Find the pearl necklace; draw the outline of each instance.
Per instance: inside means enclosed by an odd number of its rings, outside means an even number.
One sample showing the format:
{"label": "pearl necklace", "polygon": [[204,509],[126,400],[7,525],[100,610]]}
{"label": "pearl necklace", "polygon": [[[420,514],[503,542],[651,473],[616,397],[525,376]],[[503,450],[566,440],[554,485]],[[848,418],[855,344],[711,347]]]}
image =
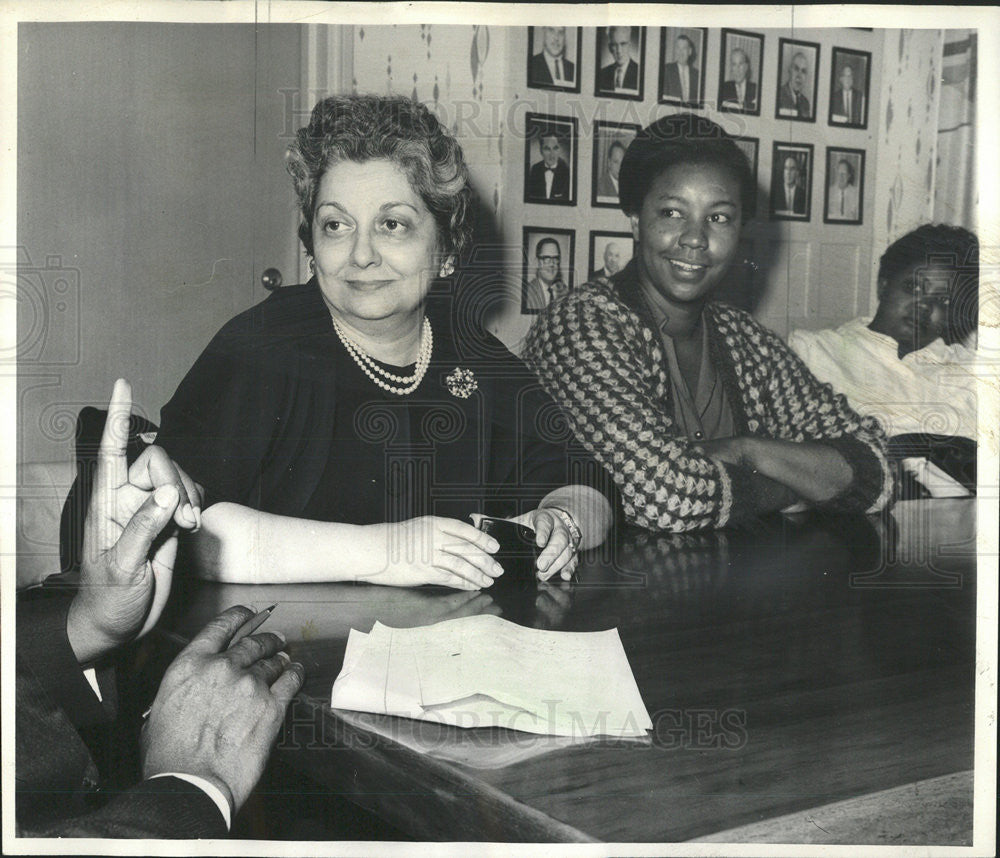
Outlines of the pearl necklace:
{"label": "pearl necklace", "polygon": [[422,381],[428,369],[433,347],[433,333],[429,320],[424,316],[422,327],[420,346],[414,374],[410,376],[403,376],[392,374],[376,364],[373,359],[359,346],[347,337],[337,320],[331,315],[334,329],[341,342],[357,364],[373,383],[382,389],[395,395],[404,396],[414,392]]}

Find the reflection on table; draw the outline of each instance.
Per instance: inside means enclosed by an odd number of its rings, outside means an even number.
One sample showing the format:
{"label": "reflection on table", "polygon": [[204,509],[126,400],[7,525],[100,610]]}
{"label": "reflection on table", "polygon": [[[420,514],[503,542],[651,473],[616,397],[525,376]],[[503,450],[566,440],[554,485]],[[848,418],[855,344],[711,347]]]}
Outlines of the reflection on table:
{"label": "reflection on table", "polygon": [[[574,584],[468,592],[344,584],[236,586],[186,582],[163,624],[182,639],[234,602],[260,607],[279,602],[270,625],[286,634],[289,652],[307,669],[306,686],[292,710],[279,754],[287,762],[421,839],[671,841],[701,837],[972,769],[975,614],[975,506],[971,500],[902,502],[882,518],[800,516],[767,518],[748,529],[677,535],[625,530],[614,544],[589,552]],[[468,731],[381,716],[332,711],[327,703],[351,627],[368,632],[375,621],[405,628],[478,613],[492,613],[527,625],[577,632],[617,627],[655,729],[648,742],[553,742],[504,731]],[[966,778],[951,798],[971,813],[971,793]],[[971,842],[971,824],[947,842]],[[936,842],[929,830],[922,841],[919,831],[903,842]],[[825,842],[843,842],[844,832],[834,831]]]}

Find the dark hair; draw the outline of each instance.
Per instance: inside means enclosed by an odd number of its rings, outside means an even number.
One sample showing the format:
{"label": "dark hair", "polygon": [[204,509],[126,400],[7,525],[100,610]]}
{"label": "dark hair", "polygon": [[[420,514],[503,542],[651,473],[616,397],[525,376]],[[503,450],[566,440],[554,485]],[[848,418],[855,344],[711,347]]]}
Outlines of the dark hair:
{"label": "dark hair", "polygon": [[638,214],[648,191],[659,174],[676,164],[713,165],[728,170],[738,182],[743,219],[749,218],[756,189],[749,164],[745,155],[733,138],[718,125],[705,117],[689,113],[680,113],[663,117],[640,131],[627,150],[619,174],[619,197],[622,210],[627,215]]}
{"label": "dark hair", "polygon": [[916,265],[940,264],[954,269],[956,273],[950,297],[948,328],[945,338],[950,343],[963,340],[978,326],[979,258],[979,243],[975,234],[965,228],[942,224],[925,224],[898,239],[889,246],[880,258],[878,276],[881,294],[881,282],[892,280]]}
{"label": "dark hair", "polygon": [[307,253],[313,254],[312,229],[317,191],[323,176],[333,165],[345,161],[361,163],[371,160],[389,160],[400,167],[435,219],[439,242],[445,254],[459,257],[472,238],[473,200],[468,178],[468,171],[461,148],[426,106],[401,96],[344,95],[327,97],[315,105],[308,125],[299,129],[286,154],[286,167],[293,179],[300,209],[299,237]]}
{"label": "dark hair", "polygon": [[540,257],[542,246],[547,243],[551,243],[556,246],[561,258],[561,248],[558,242],[554,238],[548,237],[544,237],[537,242],[535,249],[535,257]]}
{"label": "dark hair", "polygon": [[842,164],[846,166],[847,168],[849,180],[849,184],[854,184],[855,177],[855,173],[853,165],[846,159],[841,158],[837,162],[836,167]]}
{"label": "dark hair", "polygon": [[681,34],[675,39],[675,43],[677,41],[683,40],[687,42],[691,50],[691,55],[690,60],[693,61],[697,58],[697,51],[695,46],[692,40],[685,34]]}

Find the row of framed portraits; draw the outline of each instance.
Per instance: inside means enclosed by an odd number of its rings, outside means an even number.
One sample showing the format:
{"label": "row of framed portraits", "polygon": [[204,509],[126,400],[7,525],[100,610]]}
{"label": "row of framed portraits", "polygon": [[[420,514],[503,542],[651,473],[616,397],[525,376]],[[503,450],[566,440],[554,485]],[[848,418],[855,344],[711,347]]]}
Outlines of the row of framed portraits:
{"label": "row of framed portraits", "polygon": [[[573,117],[527,113],[526,126],[524,202],[536,204],[576,206],[577,202],[577,120]],[[811,217],[814,177],[817,173],[813,145],[773,142],[769,216],[773,220],[809,221]],[[865,166],[865,150],[840,147],[826,147],[824,182],[824,223],[861,224]],[[598,208],[619,208],[618,177],[625,151],[640,129],[637,124],[597,120],[594,124],[591,181],[591,205]],[[735,140],[747,156],[756,185],[758,180],[759,138],[741,137]],[[756,213],[757,201],[752,200],[750,211]]]}
{"label": "row of framed portraits", "polygon": [[[702,109],[705,104],[705,70],[707,66],[707,28],[685,27],[664,27],[660,29],[658,102]],[[630,26],[611,26],[595,30],[594,96],[644,101],[647,28]],[[761,115],[765,34],[722,28],[716,103],[721,111]],[[821,47],[818,43],[781,37],[778,43],[778,60],[773,99],[775,118],[815,123],[821,63]],[[527,86],[534,88],[577,93],[581,92],[583,27],[528,27]],[[827,122],[832,125],[867,129],[871,58],[868,52],[833,46],[829,71],[829,102]]]}

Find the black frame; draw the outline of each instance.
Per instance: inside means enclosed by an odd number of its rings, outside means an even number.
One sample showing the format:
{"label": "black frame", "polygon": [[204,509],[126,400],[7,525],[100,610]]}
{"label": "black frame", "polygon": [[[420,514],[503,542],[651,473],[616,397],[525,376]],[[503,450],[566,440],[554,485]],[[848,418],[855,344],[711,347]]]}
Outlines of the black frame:
{"label": "black frame", "polygon": [[[830,91],[827,122],[830,126],[863,129],[867,129],[868,125],[870,84],[871,80],[871,62],[872,56],[870,52],[834,47],[832,51],[830,70]],[[862,101],[863,111],[860,123],[852,123],[849,119],[845,122],[834,120],[834,101],[836,94],[839,90],[839,76],[837,72],[838,61],[841,57],[848,58],[853,58],[852,68],[856,68],[858,62],[863,62],[865,67]]]}
{"label": "black frame", "polygon": [[[721,32],[719,70],[719,80],[717,94],[717,103],[719,112],[729,112],[747,115],[759,116],[761,112],[763,80],[762,76],[765,38],[763,34],[725,28]],[[756,106],[752,109],[744,109],[737,107],[725,107],[723,99],[723,89],[727,79],[726,72],[729,56],[734,47],[729,45],[729,40],[734,37],[748,39],[756,42],[756,57],[750,57],[752,72],[754,59],[757,63],[756,82],[751,73],[750,82],[756,84]]]}
{"label": "black frame", "polygon": [[609,208],[616,209],[620,208],[619,200],[610,201],[606,199],[599,200],[598,187],[601,168],[604,158],[599,142],[602,138],[602,132],[608,129],[620,131],[625,130],[633,132],[633,138],[641,129],[639,125],[634,123],[625,123],[596,120],[594,126],[592,153],[592,170],[591,205],[596,208]]}
{"label": "black frame", "polygon": [[607,26],[596,27],[594,79],[594,96],[601,98],[642,101],[644,97],[644,82],[646,70],[645,58],[646,54],[646,27],[639,27],[628,25],[609,25],[613,26],[629,26],[632,31],[638,30],[638,56],[636,60],[638,67],[638,74],[637,79],[638,87],[637,92],[617,92],[600,88],[600,74],[602,70],[602,56],[605,51]]}
{"label": "black frame", "polygon": [[[777,81],[775,91],[775,118],[783,120],[814,123],[816,120],[819,71],[820,71],[821,47],[819,43],[807,42],[795,39],[779,38]],[[789,64],[797,50],[813,51],[811,72],[812,80],[811,105],[810,116],[806,117],[780,112],[789,108],[781,108],[780,101],[781,90],[785,77],[786,66],[785,59],[787,54]]]}
{"label": "black frame", "polygon": [[[707,58],[707,28],[671,27],[660,27],[660,58],[657,97],[658,104],[673,104],[694,109],[700,109],[704,107],[704,99]],[[676,97],[668,96],[664,93],[667,61],[667,48],[668,44],[683,35],[694,41],[691,33],[698,33],[700,40],[696,47],[699,77],[695,101],[685,101]]]}
{"label": "black frame", "polygon": [[599,238],[620,239],[627,241],[632,250],[630,258],[634,257],[635,251],[635,240],[631,232],[623,231],[592,230],[589,232],[588,245],[588,263],[587,274],[588,280],[596,269],[596,242]]}
{"label": "black frame", "polygon": [[760,143],[759,138],[748,136],[733,137],[734,140],[746,154],[746,149],[740,144],[747,144],[752,153],[747,157],[750,164],[753,179],[754,195],[745,208],[746,208],[750,217],[754,216],[757,212],[758,196],[759,192],[758,180],[759,153]]}
{"label": "black frame", "polygon": [[[815,174],[814,144],[787,143],[775,141],[772,148],[772,165],[769,192],[769,203],[770,219],[776,221],[786,221],[807,222],[811,221],[812,193]],[[784,165],[784,161],[789,154],[798,155],[804,155],[806,160],[806,167],[804,171],[800,168],[800,175],[804,172],[806,179],[804,187],[805,195],[805,214],[788,213],[787,210],[779,210],[775,209],[776,188],[783,188],[783,182],[775,183],[775,179],[780,175]]]}
{"label": "black frame", "polygon": [[[561,270],[568,288],[571,292],[574,287],[575,233],[573,229],[551,228],[536,226],[522,226],[522,273],[520,302],[522,315],[537,315],[543,308],[532,309],[527,307],[527,289],[529,281],[529,263],[534,260],[534,245],[544,237],[568,237],[568,264],[564,256],[561,265]],[[535,238],[529,238],[533,233]]]}
{"label": "black frame", "polygon": [[[572,29],[576,30],[576,57],[573,61],[575,65],[575,80],[572,86],[561,86],[554,83],[549,84],[532,80],[532,59],[535,54],[534,47],[534,26],[528,26],[528,39],[526,77],[526,84],[528,88],[550,90],[562,92],[580,93],[580,89],[582,62],[582,27],[566,27],[567,30]],[[567,37],[567,46],[570,41]]]}
{"label": "black frame", "polygon": [[[863,200],[864,196],[865,150],[842,147],[826,147],[825,154],[825,162],[826,178],[824,185],[823,222],[827,224],[846,225],[859,225],[863,223]],[[829,217],[829,208],[832,172],[831,164],[835,159],[839,161],[841,155],[857,156],[857,163],[855,167],[855,185],[857,189],[858,209],[857,218]]]}
{"label": "black frame", "polygon": [[[575,206],[577,201],[577,173],[578,133],[577,119],[573,117],[528,112],[525,116],[524,179],[523,202],[541,205],[552,205]],[[562,127],[564,139],[569,140],[570,150],[570,157],[566,159],[569,170],[569,196],[566,200],[556,199],[547,199],[529,195],[530,172],[532,167],[531,154],[532,147],[540,136],[540,130]]]}

